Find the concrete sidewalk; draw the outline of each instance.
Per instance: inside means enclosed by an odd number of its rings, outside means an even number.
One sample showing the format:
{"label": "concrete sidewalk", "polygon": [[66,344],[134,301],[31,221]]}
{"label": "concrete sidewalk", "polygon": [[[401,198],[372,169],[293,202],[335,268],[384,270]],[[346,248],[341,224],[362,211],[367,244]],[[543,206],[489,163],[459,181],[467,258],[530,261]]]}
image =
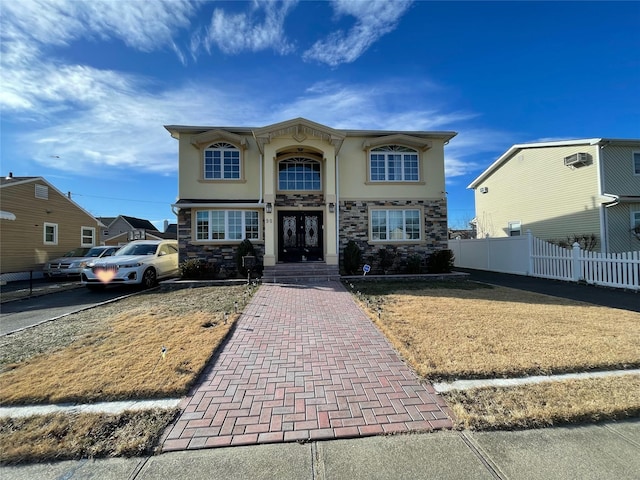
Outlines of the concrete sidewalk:
{"label": "concrete sidewalk", "polygon": [[509,432],[484,432],[480,433],[447,431],[301,443],[287,443],[174,452],[143,458],[85,460],[0,468],[2,480],[109,479],[145,480],[150,479],[209,479],[241,480],[264,479],[292,480],[437,479],[482,479],[541,480],[558,479],[637,480],[640,469],[640,420],[624,422]]}

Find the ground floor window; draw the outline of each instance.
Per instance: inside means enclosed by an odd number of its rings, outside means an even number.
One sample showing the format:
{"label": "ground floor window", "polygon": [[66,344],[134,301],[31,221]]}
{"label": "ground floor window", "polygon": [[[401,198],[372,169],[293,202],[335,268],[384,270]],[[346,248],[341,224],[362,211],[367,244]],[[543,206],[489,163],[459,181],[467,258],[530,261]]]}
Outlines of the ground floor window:
{"label": "ground floor window", "polygon": [[88,246],[95,246],[95,228],[89,227],[81,227],[81,246],[85,247]]}
{"label": "ground floor window", "polygon": [[417,240],[421,239],[420,214],[420,209],[412,209],[402,210],[398,209],[384,210],[376,210],[371,210],[371,240],[376,241],[398,241]]}
{"label": "ground floor window", "polygon": [[48,223],[44,222],[44,244],[53,245],[58,245],[58,224]]}
{"label": "ground floor window", "polygon": [[513,221],[508,223],[508,235],[511,236],[520,236],[521,234],[521,222],[519,221]]}
{"label": "ground floor window", "polygon": [[223,210],[196,211],[196,240],[204,241],[209,240],[241,240],[245,239],[255,240],[259,240],[259,216],[257,211]]}

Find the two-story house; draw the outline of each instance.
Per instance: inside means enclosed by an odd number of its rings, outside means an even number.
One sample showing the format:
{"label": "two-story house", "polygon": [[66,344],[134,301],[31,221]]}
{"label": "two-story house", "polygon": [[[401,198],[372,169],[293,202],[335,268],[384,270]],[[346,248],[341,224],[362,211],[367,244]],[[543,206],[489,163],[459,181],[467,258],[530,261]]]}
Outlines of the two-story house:
{"label": "two-story house", "polygon": [[105,226],[75,202],[42,177],[14,177],[11,173],[6,177],[0,178],[0,202],[3,212],[0,229],[0,264],[2,280],[9,281],[29,278],[30,272],[35,272],[36,277],[41,277],[43,264],[78,247],[91,247],[100,244],[100,228]]}
{"label": "two-story house", "polygon": [[468,187],[475,190],[475,219],[478,237],[499,237],[519,235],[529,230],[537,237],[547,240],[561,240],[569,237],[594,235],[597,242],[595,250],[607,253],[615,253],[640,250],[640,233],[636,232],[640,224],[640,140],[628,139],[593,138],[586,139],[514,145],[475,179]]}
{"label": "two-story house", "polygon": [[338,268],[341,253],[350,239],[361,247],[364,258],[376,258],[376,252],[383,247],[393,246],[399,257],[415,254],[425,255],[433,251],[447,248],[447,216],[444,183],[444,147],[456,132],[349,130],[335,129],[300,118],[263,127],[217,127],[169,125],[165,127],[178,142],[179,170],[178,200],[173,206],[177,219],[181,261],[195,257],[210,260],[233,270],[237,247],[243,239],[249,239],[267,267],[282,263],[318,262]]}

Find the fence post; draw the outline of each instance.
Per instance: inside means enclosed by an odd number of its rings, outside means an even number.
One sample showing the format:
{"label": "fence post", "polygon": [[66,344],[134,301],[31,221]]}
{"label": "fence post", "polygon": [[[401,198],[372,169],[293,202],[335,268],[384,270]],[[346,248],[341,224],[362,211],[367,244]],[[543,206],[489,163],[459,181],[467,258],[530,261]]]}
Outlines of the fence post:
{"label": "fence post", "polygon": [[578,242],[574,242],[572,246],[572,273],[573,281],[577,282],[582,278],[581,271],[581,264],[580,259],[581,253],[580,246]]}
{"label": "fence post", "polygon": [[527,275],[532,276],[534,271],[533,252],[533,236],[531,230],[528,228],[526,232],[527,236],[528,262],[528,268]]}

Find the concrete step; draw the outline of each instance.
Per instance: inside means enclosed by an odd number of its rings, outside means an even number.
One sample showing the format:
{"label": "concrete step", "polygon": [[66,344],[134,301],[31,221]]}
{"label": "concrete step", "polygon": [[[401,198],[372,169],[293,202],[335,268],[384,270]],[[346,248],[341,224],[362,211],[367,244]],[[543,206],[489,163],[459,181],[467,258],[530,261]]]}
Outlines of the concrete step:
{"label": "concrete step", "polygon": [[334,265],[327,265],[322,262],[303,262],[299,263],[280,264],[273,266],[268,266],[264,268],[262,279],[262,283],[315,283],[340,280],[340,276],[338,267]]}

